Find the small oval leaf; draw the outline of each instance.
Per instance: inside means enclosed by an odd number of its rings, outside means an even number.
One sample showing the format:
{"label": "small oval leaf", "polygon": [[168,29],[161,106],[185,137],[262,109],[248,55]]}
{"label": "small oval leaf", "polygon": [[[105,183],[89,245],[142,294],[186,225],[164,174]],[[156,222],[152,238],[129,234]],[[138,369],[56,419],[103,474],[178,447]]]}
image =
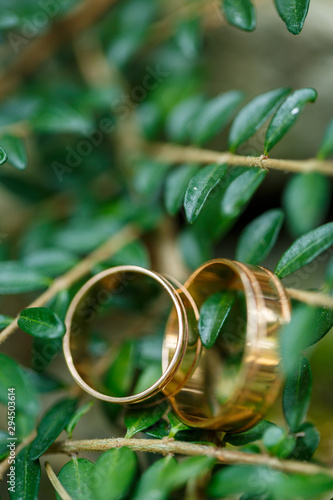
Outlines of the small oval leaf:
{"label": "small oval leaf", "polygon": [[283,102],[274,115],[270,123],[266,133],[264,148],[264,154],[266,155],[281,139],[293,125],[297,119],[300,113],[308,102],[315,102],[318,93],[312,88],[304,88],[295,91]]}
{"label": "small oval leaf", "polygon": [[39,496],[38,494],[41,475],[41,469],[39,461],[31,460],[29,457],[29,446],[27,446],[17,455],[15,462],[15,482],[14,491],[9,490],[9,496],[11,500],[38,500]]}
{"label": "small oval leaf", "polygon": [[290,91],[288,88],[279,88],[259,95],[252,99],[249,103],[245,105],[237,115],[232,124],[229,136],[229,148],[233,153],[238,147],[241,144],[251,137],[266,121],[273,113]]}
{"label": "small oval leaf", "polygon": [[51,282],[49,278],[32,269],[27,269],[25,265],[19,262],[13,261],[8,261],[4,262],[0,262],[0,295],[15,294],[25,293],[42,289],[48,286]]}
{"label": "small oval leaf", "polygon": [[5,150],[8,157],[8,162],[15,168],[19,170],[24,170],[27,165],[27,154],[25,145],[22,139],[11,135],[5,135],[0,138],[0,143],[3,149]]}
{"label": "small oval leaf", "polygon": [[310,460],[318,447],[320,440],[320,433],[313,424],[309,422],[306,422],[299,427],[298,435],[296,441],[296,446],[290,458],[302,461],[306,460]]}
{"label": "small oval leaf", "polygon": [[268,429],[264,434],[263,439],[263,443],[265,447],[270,453],[270,454],[278,457],[279,458],[285,458],[290,456],[293,451],[295,447],[296,442],[294,436],[288,436],[284,429],[275,426]]}
{"label": "small oval leaf", "polygon": [[200,115],[195,117],[192,127],[191,137],[193,142],[201,146],[202,145],[210,140],[221,131],[228,122],[231,116],[240,103],[244,98],[244,94],[239,91],[231,91],[223,94],[212,99],[206,104],[202,108]]}
{"label": "small oval leaf", "polygon": [[124,421],[127,428],[126,438],[130,438],[137,433],[142,431],[155,424],[159,420],[161,419],[166,410],[167,406],[164,402],[152,408],[142,409],[129,410],[126,414]]}
{"label": "small oval leaf", "polygon": [[266,430],[272,427],[275,427],[275,424],[265,420],[261,420],[256,426],[244,432],[238,433],[227,433],[224,438],[224,441],[233,445],[234,446],[243,446],[254,442],[262,438]]}
{"label": "small oval leaf", "polygon": [[236,260],[247,264],[258,265],[266,258],[274,246],[283,223],[284,217],[282,210],[274,209],[266,212],[252,221],[242,232],[239,239],[236,251]]}
{"label": "small oval leaf", "polygon": [[331,188],[329,179],[321,174],[313,172],[306,174],[299,174],[292,177],[288,183],[284,192],[283,199],[283,203],[286,213],[287,223],[292,234],[297,237],[308,232],[324,222],[326,216],[330,205]]}
{"label": "small oval leaf", "polygon": [[7,162],[8,158],[7,154],[0,146],[0,165],[2,165]]}
{"label": "small oval leaf", "polygon": [[230,292],[219,292],[212,295],[205,301],[200,310],[200,316],[198,325],[200,337],[203,345],[207,349],[211,348],[215,343],[225,321],[229,314],[233,304],[234,304],[235,298],[234,294]]}
{"label": "small oval leaf", "polygon": [[85,404],[78,408],[72,416],[66,427],[66,431],[68,434],[69,438],[73,437],[72,436],[73,431],[80,419],[88,412],[89,412],[92,407],[94,403],[94,401],[89,401],[89,402]]}
{"label": "small oval leaf", "polygon": [[[75,456],[71,461],[66,463],[59,472],[58,478],[61,483],[70,496],[72,500],[93,500],[94,498],[91,486],[92,478],[95,473],[95,464],[88,460],[83,458],[78,459]],[[56,494],[57,500],[60,500],[60,496]]]}
{"label": "small oval leaf", "polygon": [[74,399],[64,399],[52,406],[43,417],[38,427],[37,435],[31,445],[29,452],[29,458],[32,460],[38,459],[52,444],[67,425],[75,411],[77,406],[77,401]]}
{"label": "small oval leaf", "polygon": [[173,108],[167,119],[166,128],[167,135],[173,142],[186,143],[192,134],[191,130],[196,117],[203,109],[205,102],[204,96],[196,95],[184,100]]}
{"label": "small oval leaf", "polygon": [[230,217],[237,217],[242,211],[266,176],[267,171],[259,168],[250,168],[233,180],[226,190],[223,199],[222,198],[221,210],[224,215]]}
{"label": "small oval leaf", "polygon": [[332,155],[333,151],[333,120],[331,120],[325,132],[325,134],[318,153],[317,156],[318,158],[323,160],[329,156]]}
{"label": "small oval leaf", "polygon": [[177,214],[180,209],[182,205],[187,187],[191,179],[196,173],[198,169],[198,165],[184,164],[170,172],[166,179],[165,190],[165,202],[166,208],[169,214],[173,216]]}
{"label": "small oval leaf", "polygon": [[222,5],[225,16],[229,24],[246,31],[253,31],[256,26],[256,14],[255,9],[253,5],[250,0],[224,0]]}
{"label": "small oval leaf", "polygon": [[309,263],[326,250],[333,244],[333,222],[321,226],[298,238],[293,243],[282,256],[275,269],[275,274],[282,278],[294,272],[298,269]]}
{"label": "small oval leaf", "polygon": [[49,308],[37,307],[35,308],[28,308],[21,311],[18,321],[18,325],[24,332],[36,337],[53,339],[62,337],[65,333],[66,329],[65,325],[56,314],[51,311]]}
{"label": "small oval leaf", "polygon": [[301,31],[303,27],[309,8],[310,0],[275,0],[276,7],[280,16],[285,23],[288,31],[297,36]]}
{"label": "small oval leaf", "polygon": [[187,188],[185,195],[184,207],[187,220],[191,223],[195,221],[204,205],[205,201],[212,190],[214,189],[224,176],[227,168],[225,164],[221,165],[212,164],[214,165],[209,165],[201,169],[191,180]]}
{"label": "small oval leaf", "polygon": [[310,366],[307,358],[302,357],[299,361],[296,371],[288,376],[283,394],[283,409],[285,418],[292,432],[298,432],[300,427],[304,420],[307,414],[310,402],[312,386],[312,375]]}

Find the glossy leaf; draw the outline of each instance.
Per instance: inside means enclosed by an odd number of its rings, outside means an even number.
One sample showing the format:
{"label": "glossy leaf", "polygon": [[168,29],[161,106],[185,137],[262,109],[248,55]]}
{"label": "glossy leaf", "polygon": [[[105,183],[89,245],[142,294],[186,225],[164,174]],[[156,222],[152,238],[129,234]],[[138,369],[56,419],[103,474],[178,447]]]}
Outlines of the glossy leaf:
{"label": "glossy leaf", "polygon": [[312,385],[312,375],[310,366],[308,360],[303,357],[299,362],[296,371],[288,376],[283,395],[283,409],[285,418],[290,428],[294,432],[298,432],[299,428],[303,422],[307,414],[310,402]]}
{"label": "glossy leaf", "polygon": [[199,170],[199,171],[190,181],[185,194],[184,207],[187,220],[191,223],[195,221],[203,207],[210,193],[218,184],[224,176],[226,172],[226,165],[220,165],[212,164],[214,165],[209,165]]}
{"label": "glossy leaf", "polygon": [[167,135],[173,142],[186,143],[189,139],[191,137],[193,124],[197,115],[201,113],[204,106],[205,100],[202,95],[196,95],[188,98],[179,103],[173,108],[166,121],[166,127]]}
{"label": "glossy leaf", "polygon": [[266,430],[276,425],[266,420],[262,420],[252,428],[246,431],[239,433],[227,433],[224,438],[224,441],[231,444],[235,446],[243,446],[253,442],[257,441],[262,438]]}
{"label": "glossy leaf", "polygon": [[52,444],[67,425],[76,409],[77,403],[76,399],[63,399],[50,408],[42,418],[39,424],[36,437],[32,443],[29,452],[29,458],[32,460],[39,458]]}
{"label": "glossy leaf", "polygon": [[310,460],[314,454],[320,442],[320,434],[314,425],[308,422],[305,422],[300,426],[297,434],[296,445],[291,457],[297,460]]}
{"label": "glossy leaf", "polygon": [[221,208],[222,214],[231,217],[238,217],[253,195],[263,181],[267,173],[267,171],[257,168],[250,168],[233,180],[226,190],[222,201]]}
{"label": "glossy leaf", "polygon": [[317,173],[311,173],[307,174],[299,174],[292,177],[286,187],[283,198],[283,202],[287,219],[287,223],[292,234],[297,237],[308,232],[324,222],[326,216],[330,205],[331,189],[329,179],[321,174]]}
{"label": "glossy leaf", "polygon": [[276,7],[280,16],[285,23],[288,31],[297,36],[302,30],[309,8],[310,0],[275,0]]}
{"label": "glossy leaf", "polygon": [[319,150],[317,156],[318,158],[323,160],[329,156],[332,155],[333,151],[333,120],[331,120],[325,132],[325,134]]}
{"label": "glossy leaf", "polygon": [[181,232],[179,239],[179,244],[184,260],[190,269],[194,269],[204,262],[212,258],[213,253],[212,248],[212,244],[208,237],[203,238],[195,231],[190,228],[188,228]]}
{"label": "glossy leaf", "polygon": [[[309,337],[308,344],[309,346],[314,344],[321,340],[328,333],[329,333],[333,326],[333,309],[327,308],[317,308],[316,319],[315,325]],[[333,296],[333,292],[331,289],[328,293],[328,295]]]}
{"label": "glossy leaf", "polygon": [[65,324],[61,321],[57,315],[47,308],[39,307],[24,309],[20,314],[18,321],[18,325],[24,332],[36,337],[52,339],[63,337],[66,331]]}
{"label": "glossy leaf", "polygon": [[168,213],[173,216],[177,214],[180,209],[182,205],[187,187],[191,179],[196,173],[198,169],[197,165],[185,164],[181,166],[176,168],[170,172],[166,179],[165,190],[165,205]]}
{"label": "glossy leaf", "polygon": [[11,500],[38,500],[39,496],[38,494],[41,475],[41,469],[39,461],[31,460],[29,457],[29,447],[25,447],[16,457],[15,470],[15,492],[9,491],[9,496]]}
{"label": "glossy leaf", "polygon": [[16,409],[30,415],[35,416],[37,415],[39,407],[38,401],[34,387],[27,377],[24,371],[18,363],[6,355],[0,353],[0,364],[1,368],[0,373],[0,402],[7,405],[8,401],[8,388],[15,388],[16,402]]}
{"label": "glossy leaf", "polygon": [[297,119],[300,113],[308,102],[315,102],[318,93],[312,88],[304,88],[295,91],[283,102],[276,112],[271,121],[267,130],[265,139],[264,152],[265,155],[277,144],[293,125]]}
{"label": "glossy leaf", "polygon": [[198,325],[199,329],[199,332],[202,343],[206,349],[210,349],[215,343],[226,319],[227,318],[235,300],[235,295],[231,292],[219,292],[212,295],[205,301],[200,310],[200,317]]}
{"label": "glossy leaf", "polygon": [[94,500],[119,500],[125,497],[135,477],[137,466],[136,454],[131,450],[125,447],[121,448],[108,450],[99,457],[96,462],[96,466],[94,478]]}
{"label": "glossy leaf", "polygon": [[44,276],[38,272],[33,270],[27,269],[26,266],[18,262],[12,261],[8,261],[4,262],[0,262],[0,293],[1,295],[25,293],[42,289],[46,287],[50,284],[50,279]]}
{"label": "glossy leaf", "polygon": [[0,460],[3,460],[9,453],[8,442],[8,438],[10,438],[10,436],[8,433],[1,430],[0,431]]}
{"label": "glossy leaf", "polygon": [[280,458],[286,458],[290,456],[294,449],[296,444],[294,436],[288,436],[284,429],[274,426],[266,430],[263,437],[263,443],[265,447],[271,454]]}
{"label": "glossy leaf", "polygon": [[317,320],[317,310],[304,304],[301,304],[294,308],[291,320],[282,330],[280,334],[282,355],[282,366],[284,371],[287,376],[293,375],[297,369],[299,362],[300,352],[309,345],[313,330],[316,328]]}
{"label": "glossy leaf", "polygon": [[236,254],[236,260],[247,264],[258,265],[266,258],[274,246],[275,244],[284,220],[284,215],[282,211],[278,209],[273,209],[262,214],[245,227],[241,234],[237,245]]}
{"label": "glossy leaf", "polygon": [[[114,361],[111,365],[106,375],[105,384],[109,391],[116,397],[125,397],[131,386],[135,370],[133,345],[129,342],[126,342],[121,348]],[[118,377],[120,372],[123,377]]]}
{"label": "glossy leaf", "polygon": [[94,403],[94,401],[89,401],[89,402],[85,404],[78,408],[72,416],[65,429],[68,434],[68,437],[71,438],[72,436],[73,431],[79,421],[85,414],[89,412],[92,407]]}
{"label": "glossy leaf", "polygon": [[126,437],[129,438],[133,437],[136,433],[140,432],[150,427],[160,420],[164,414],[166,410],[167,406],[165,403],[161,403],[152,408],[128,410],[125,416],[124,420],[127,430]]}
{"label": "glossy leaf", "polygon": [[74,266],[78,260],[76,255],[66,249],[58,248],[47,248],[28,254],[22,259],[27,268],[35,270],[43,274],[43,275],[52,277],[63,274]]}
{"label": "glossy leaf", "polygon": [[[95,473],[95,464],[86,459],[73,457],[71,461],[66,463],[59,472],[58,478],[65,489],[70,496],[72,500],[94,500],[94,494],[91,487],[92,478]],[[56,494],[57,500],[60,500],[60,496]]]}
{"label": "glossy leaf", "polygon": [[329,248],[333,243],[333,223],[327,223],[302,236],[295,240],[293,244],[290,246],[282,256],[275,269],[275,273],[281,278],[282,278],[292,273],[314,260],[319,255]]}
{"label": "glossy leaf", "polygon": [[8,157],[8,162],[14,167],[19,170],[24,170],[27,165],[27,154],[25,145],[22,139],[11,135],[5,135],[0,138],[0,143],[1,147],[5,150]]}
{"label": "glossy leaf", "polygon": [[223,0],[222,6],[223,8],[224,14],[229,24],[246,31],[253,31],[256,26],[256,15],[254,6],[250,0]]}
{"label": "glossy leaf", "polygon": [[168,435],[169,439],[175,437],[178,432],[191,430],[189,427],[179,420],[175,414],[171,411],[170,413],[169,411],[168,417],[170,424],[170,431]]}
{"label": "glossy leaf", "polygon": [[200,113],[195,118],[191,130],[191,138],[193,142],[199,145],[203,145],[210,140],[221,131],[228,122],[234,112],[244,98],[244,94],[239,91],[230,91],[214,98],[204,105]]}
{"label": "glossy leaf", "polygon": [[252,99],[249,103],[245,105],[237,115],[231,127],[229,138],[229,149],[233,152],[244,142],[252,136],[266,121],[273,113],[290,91],[288,88],[279,88],[259,95]]}
{"label": "glossy leaf", "polygon": [[172,475],[173,472],[177,463],[175,459],[170,456],[169,457],[163,458],[157,461],[142,474],[133,497],[133,500],[167,500],[170,490],[169,483],[167,482]]}
{"label": "glossy leaf", "polygon": [[4,329],[7,326],[13,321],[14,321],[14,318],[1,314],[0,315],[0,329]]}
{"label": "glossy leaf", "polygon": [[7,162],[8,158],[6,151],[0,147],[0,165],[2,165]]}

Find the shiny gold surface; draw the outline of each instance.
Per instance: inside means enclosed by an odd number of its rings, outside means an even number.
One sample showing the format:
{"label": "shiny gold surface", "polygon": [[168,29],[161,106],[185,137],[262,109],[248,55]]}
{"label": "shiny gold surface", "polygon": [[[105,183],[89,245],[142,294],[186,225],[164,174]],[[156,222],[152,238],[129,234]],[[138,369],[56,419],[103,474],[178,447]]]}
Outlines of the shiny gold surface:
{"label": "shiny gold surface", "polygon": [[[260,267],[248,266],[225,259],[219,259],[206,263],[193,273],[184,285],[193,298],[198,309],[209,296],[220,291],[243,291],[246,302],[246,318],[235,317],[236,329],[235,342],[229,341],[231,352],[237,350],[243,329],[244,341],[243,352],[239,369],[231,377],[227,375],[228,354],[218,341],[210,350],[202,348],[201,356],[193,373],[181,390],[169,399],[180,419],[189,426],[233,432],[243,431],[254,425],[262,418],[276,398],[281,384],[279,369],[280,356],[279,352],[278,331],[282,323],[290,322],[290,303],[278,278],[268,270]],[[172,343],[169,338],[172,334],[167,325],[163,350],[164,367],[173,355]],[[175,321],[175,314],[171,313],[169,324]],[[178,294],[182,296],[182,291],[178,288]]]}

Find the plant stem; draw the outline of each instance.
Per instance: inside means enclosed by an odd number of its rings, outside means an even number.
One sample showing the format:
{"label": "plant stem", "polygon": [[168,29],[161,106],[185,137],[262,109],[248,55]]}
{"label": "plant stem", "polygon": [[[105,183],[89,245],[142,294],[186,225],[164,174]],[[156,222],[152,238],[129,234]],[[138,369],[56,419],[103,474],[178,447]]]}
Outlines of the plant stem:
{"label": "plant stem", "polygon": [[320,172],[326,175],[333,176],[333,161],[328,161],[320,160],[315,158],[303,160],[294,160],[272,159],[263,155],[259,157],[245,156],[238,155],[228,152],[220,152],[198,148],[190,146],[183,146],[165,143],[158,143],[154,144],[147,144],[143,151],[149,155],[154,156],[155,160],[173,164],[184,163],[193,163],[202,164],[217,163],[221,164],[225,163],[231,166],[256,167],[296,173]]}
{"label": "plant stem", "polygon": [[325,474],[333,477],[333,469],[315,464],[295,461],[291,460],[280,460],[265,454],[255,454],[236,451],[210,446],[178,441],[167,439],[140,439],[115,438],[111,439],[82,440],[76,441],[68,440],[56,443],[46,452],[49,453],[66,453],[70,454],[80,452],[103,452],[113,448],[128,447],[135,451],[158,453],[163,455],[176,454],[190,456],[207,456],[215,458],[222,463],[231,465],[235,464],[262,465],[270,467],[273,469],[289,473],[295,473],[307,475]]}
{"label": "plant stem", "polygon": [[[51,286],[27,307],[42,307],[53,298],[62,290],[69,288],[78,281],[90,272],[94,265],[107,259],[118,251],[127,244],[136,239],[139,235],[139,230],[133,226],[127,225],[117,233],[111,237],[98,248],[82,260],[74,267],[66,273],[55,280]],[[4,329],[0,335],[0,346],[16,329],[19,316]]]}
{"label": "plant stem", "polygon": [[297,300],[304,303],[312,306],[325,307],[333,309],[333,297],[329,295],[323,293],[313,292],[290,288],[285,289],[285,290],[289,298]]}
{"label": "plant stem", "polygon": [[73,500],[72,498],[67,492],[63,486],[54,472],[50,463],[46,461],[45,464],[45,468],[49,479],[56,492],[58,493],[59,497],[63,500]]}

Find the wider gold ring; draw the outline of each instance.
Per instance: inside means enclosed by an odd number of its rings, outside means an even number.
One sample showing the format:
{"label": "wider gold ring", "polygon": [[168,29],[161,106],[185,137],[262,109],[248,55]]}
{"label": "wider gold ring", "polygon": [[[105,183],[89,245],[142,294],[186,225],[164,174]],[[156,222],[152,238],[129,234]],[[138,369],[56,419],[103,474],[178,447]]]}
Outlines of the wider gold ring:
{"label": "wider gold ring", "polygon": [[[280,354],[278,334],[281,325],[290,321],[291,307],[281,282],[270,270],[256,266],[246,266],[238,262],[225,259],[216,259],[204,264],[191,275],[184,286],[194,300],[199,311],[206,298],[215,293],[226,291],[243,292],[246,304],[245,335],[240,367],[237,374],[233,377],[231,391],[223,401],[218,389],[230,384],[225,368],[228,364],[228,356],[218,342],[209,350],[203,348],[200,359],[195,370],[185,385],[170,400],[174,410],[181,420],[189,426],[233,432],[243,431],[255,425],[265,414],[275,400],[281,385],[281,376],[279,370]],[[173,352],[165,340],[163,351],[163,362],[166,367]],[[165,338],[168,339],[174,330],[175,315],[171,312]],[[219,339],[223,341],[223,331]],[[177,291],[182,297],[182,290]]]}

